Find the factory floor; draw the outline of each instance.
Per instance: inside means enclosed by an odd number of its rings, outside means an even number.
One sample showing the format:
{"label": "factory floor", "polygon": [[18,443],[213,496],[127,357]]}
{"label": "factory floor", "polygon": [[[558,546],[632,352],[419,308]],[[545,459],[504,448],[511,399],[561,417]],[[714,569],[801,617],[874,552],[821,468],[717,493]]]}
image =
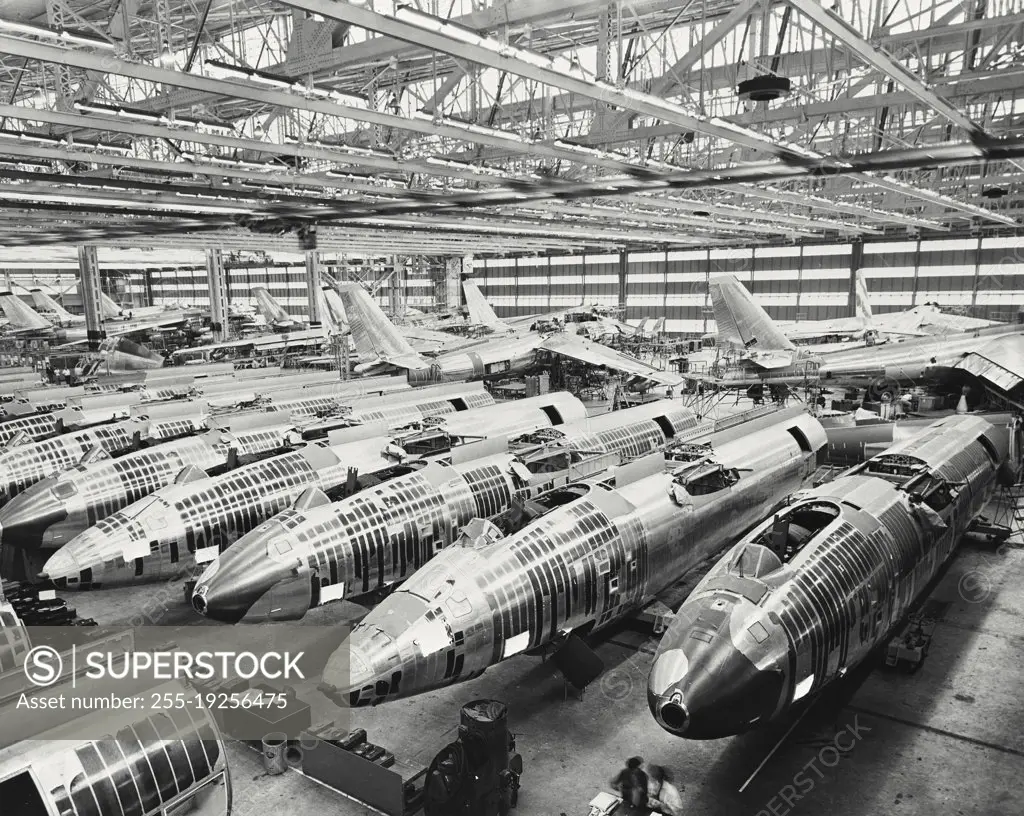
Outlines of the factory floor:
{"label": "factory floor", "polygon": [[[474,681],[422,697],[352,713],[352,723],[406,762],[426,766],[439,749],[456,737],[460,706],[474,699],[493,698],[509,704],[511,726],[525,765],[518,816],[584,816],[589,802],[632,754],[668,767],[683,786],[684,812],[712,816],[776,816],[829,813],[838,816],[866,814],[1016,816],[1024,811],[1024,712],[1018,691],[1024,686],[1024,627],[1024,544],[1019,531],[1005,548],[967,541],[932,593],[928,609],[940,616],[927,661],[914,675],[871,666],[811,708],[742,793],[737,791],[792,725],[792,719],[766,732],[712,742],[683,741],[660,730],[648,712],[645,691],[653,638],[640,628],[624,627],[596,646],[608,669],[581,697],[564,698],[564,685],[553,665],[527,656],[516,657]],[[290,770],[281,776],[265,776],[258,752],[232,743],[228,751],[234,783],[236,816],[326,813],[351,816],[372,812]],[[74,597],[81,612],[107,622],[128,619],[149,591],[89,593]],[[206,623],[189,611],[176,588],[159,623],[175,625]],[[324,607],[310,623],[342,622],[359,612],[351,603]],[[314,722],[322,720],[325,709],[314,712]]]}

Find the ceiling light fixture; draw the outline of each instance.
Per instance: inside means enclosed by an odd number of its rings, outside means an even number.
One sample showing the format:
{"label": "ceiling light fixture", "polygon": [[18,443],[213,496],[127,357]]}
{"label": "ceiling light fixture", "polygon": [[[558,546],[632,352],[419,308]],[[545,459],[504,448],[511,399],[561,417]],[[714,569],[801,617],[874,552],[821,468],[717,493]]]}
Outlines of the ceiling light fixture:
{"label": "ceiling light fixture", "polygon": [[166,117],[160,114],[136,108],[111,105],[97,102],[87,103],[77,99],[73,104],[74,108],[82,113],[110,115],[138,121],[155,122],[166,121]]}
{"label": "ceiling light fixture", "polygon": [[461,171],[468,171],[476,174],[502,178],[506,177],[506,172],[497,169],[455,160],[446,159],[439,157],[431,156],[426,158],[427,163],[433,165]]}
{"label": "ceiling light fixture", "polygon": [[430,114],[424,111],[419,110],[412,113],[412,118],[458,129],[473,134],[519,143],[532,143],[532,140],[528,140],[517,133],[501,130],[439,115]]}
{"label": "ceiling light fixture", "polygon": [[553,71],[585,81],[593,81],[577,60],[569,60],[562,56],[549,57],[483,36],[472,30],[438,17],[426,14],[411,6],[398,5],[393,15],[394,19],[427,31],[440,34],[468,45],[480,48],[505,57],[511,57],[540,69]]}
{"label": "ceiling light fixture", "polygon": [[205,65],[225,72],[229,75],[248,80],[283,90],[298,92],[303,95],[329,100],[341,105],[352,107],[364,106],[368,103],[365,97],[336,90],[318,88],[293,79],[266,71],[234,65],[221,60],[207,59]]}
{"label": "ceiling light fixture", "polygon": [[0,19],[0,31],[5,31],[37,37],[57,40],[62,42],[83,45],[109,51],[115,51],[115,45],[110,41],[63,29],[53,29]]}
{"label": "ceiling light fixture", "polygon": [[0,130],[0,138],[11,140],[15,140],[43,144],[62,144],[61,138],[39,134],[35,134],[19,131],[4,130]]}

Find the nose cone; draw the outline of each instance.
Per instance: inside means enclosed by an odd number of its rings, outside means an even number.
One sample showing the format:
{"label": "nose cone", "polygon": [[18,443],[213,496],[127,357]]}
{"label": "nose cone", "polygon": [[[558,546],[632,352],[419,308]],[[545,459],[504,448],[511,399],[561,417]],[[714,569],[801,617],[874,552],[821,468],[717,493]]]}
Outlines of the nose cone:
{"label": "nose cone", "polygon": [[785,690],[788,657],[781,633],[759,644],[747,635],[746,628],[731,626],[728,619],[714,632],[702,628],[686,628],[674,637],[671,628],[649,674],[648,701],[651,712],[662,728],[677,736],[692,739],[715,739],[737,735],[767,722],[777,710]]}
{"label": "nose cone", "polygon": [[39,548],[43,542],[43,536],[48,528],[67,519],[67,509],[62,501],[56,498],[47,483],[40,483],[17,496],[0,508],[0,545],[34,549]]}
{"label": "nose cone", "polygon": [[132,561],[132,541],[128,529],[119,523],[116,515],[101,522],[102,527],[91,527],[74,537],[45,563],[41,576],[67,589],[83,589],[94,588],[100,585],[117,583],[125,569],[114,572],[114,562],[119,556],[128,562]]}
{"label": "nose cone", "polygon": [[302,618],[309,609],[312,601],[311,572],[294,556],[283,560],[268,550],[269,535],[259,534],[253,538],[240,540],[207,567],[198,580],[192,596],[192,606],[199,614],[226,623],[297,620]]}
{"label": "nose cone", "polygon": [[[456,644],[453,638],[453,625],[439,608],[406,591],[399,590],[382,603],[353,629],[349,637],[332,656],[325,667],[321,691],[340,705],[355,706],[376,705],[385,701],[408,697],[448,685],[459,680],[459,671],[467,657],[465,643]],[[460,619],[454,628],[470,630],[475,621]]]}
{"label": "nose cone", "polygon": [[59,550],[45,562],[41,576],[56,583],[63,587],[73,589],[78,587],[83,567],[74,554],[65,547]]}
{"label": "nose cone", "polygon": [[[769,720],[776,709],[783,691],[784,673],[778,666],[758,668],[748,657],[730,644],[722,643],[688,658],[678,649],[657,658],[648,689],[648,702],[652,713],[663,729],[678,736],[693,739],[715,739],[732,736],[745,732]],[[674,678],[664,685],[669,676]]]}

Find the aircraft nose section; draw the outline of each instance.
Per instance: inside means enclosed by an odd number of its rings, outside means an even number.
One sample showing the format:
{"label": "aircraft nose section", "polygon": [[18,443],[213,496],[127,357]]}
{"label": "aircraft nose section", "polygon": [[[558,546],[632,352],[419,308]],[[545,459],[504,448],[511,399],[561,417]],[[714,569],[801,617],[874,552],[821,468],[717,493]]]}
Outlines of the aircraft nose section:
{"label": "aircraft nose section", "polygon": [[125,530],[114,527],[101,531],[95,528],[88,529],[73,538],[53,555],[45,564],[41,576],[69,589],[84,589],[103,583],[112,576],[104,575],[104,567],[119,556],[124,557],[128,550],[129,538]]}
{"label": "aircraft nose section", "polygon": [[0,509],[0,545],[27,548],[37,548],[41,546],[43,535],[48,528],[67,519],[67,511],[63,503],[47,488],[37,490],[29,490],[15,497]]}
{"label": "aircraft nose section", "polygon": [[772,658],[762,665],[757,665],[731,642],[720,636],[706,648],[668,650],[658,657],[652,669],[648,687],[648,701],[651,712],[662,728],[678,736],[693,739],[715,739],[737,735],[769,719],[777,708],[784,688],[785,676],[781,662]]}
{"label": "aircraft nose section", "polygon": [[83,567],[74,554],[66,547],[59,550],[47,560],[40,576],[54,582],[60,582],[61,587],[66,586],[70,579],[71,585],[67,588],[74,588],[81,576]]}
{"label": "aircraft nose section", "polygon": [[229,550],[209,566],[199,578],[192,596],[192,607],[201,615],[226,623],[297,620],[302,618],[309,609],[312,602],[311,572],[296,561],[291,564],[279,563],[265,556],[257,559],[233,557],[233,550]]}
{"label": "aircraft nose section", "polygon": [[353,707],[368,705],[383,701],[391,691],[395,672],[400,672],[403,661],[398,641],[382,638],[379,631],[373,633],[361,631],[358,626],[332,655],[325,668],[320,689],[326,696],[340,706]]}
{"label": "aircraft nose section", "polygon": [[[421,597],[400,590],[388,598],[352,630],[349,637],[332,656],[325,667],[321,691],[341,705],[356,706],[376,705],[391,700],[408,697],[448,685],[459,679],[455,666],[462,665],[467,656],[462,645],[455,644],[450,623]],[[460,621],[460,626],[472,627],[472,621]]]}

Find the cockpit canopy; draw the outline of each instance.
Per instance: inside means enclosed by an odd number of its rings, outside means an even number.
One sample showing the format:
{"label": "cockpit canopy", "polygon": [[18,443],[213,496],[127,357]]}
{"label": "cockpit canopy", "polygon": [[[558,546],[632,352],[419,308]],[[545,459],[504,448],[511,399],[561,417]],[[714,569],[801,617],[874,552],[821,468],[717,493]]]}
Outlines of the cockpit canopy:
{"label": "cockpit canopy", "polygon": [[766,549],[778,559],[780,565],[789,563],[804,547],[810,541],[833,522],[840,514],[839,506],[831,502],[811,500],[786,508],[775,515],[753,538],[751,543]]}

